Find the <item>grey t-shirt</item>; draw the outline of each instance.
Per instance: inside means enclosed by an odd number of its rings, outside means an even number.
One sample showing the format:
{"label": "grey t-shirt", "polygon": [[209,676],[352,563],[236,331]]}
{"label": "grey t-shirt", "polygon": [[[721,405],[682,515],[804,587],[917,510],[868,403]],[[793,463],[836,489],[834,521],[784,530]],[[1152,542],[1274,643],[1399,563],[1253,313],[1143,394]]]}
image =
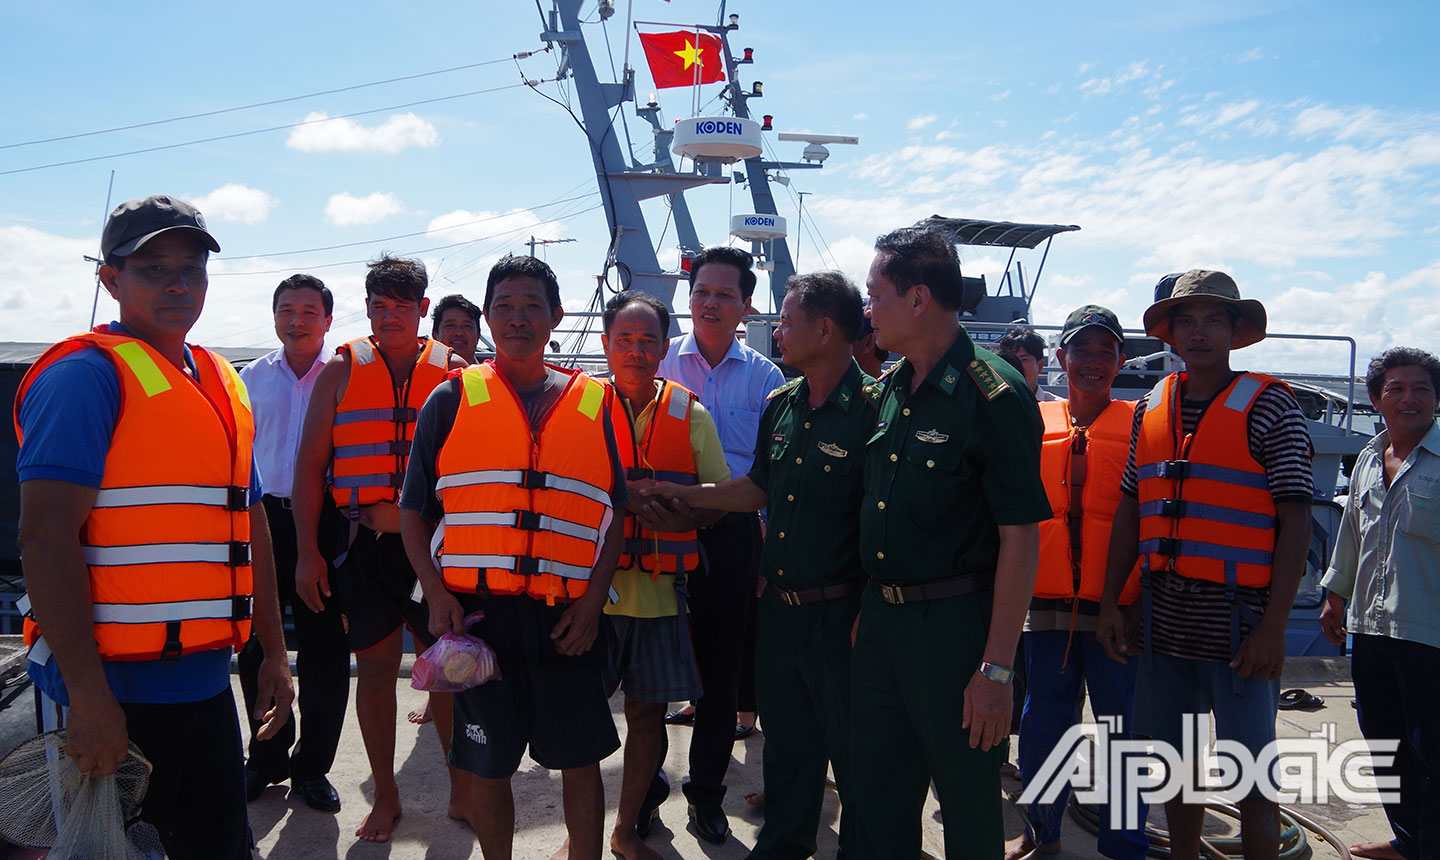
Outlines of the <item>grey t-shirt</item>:
{"label": "grey t-shirt", "polygon": [[[434,491],[438,479],[436,467],[438,456],[452,429],[459,408],[461,392],[459,379],[450,379],[440,385],[430,394],[418,415],[399,507],[417,511],[430,523],[438,522],[445,511]],[[517,391],[532,430],[536,431],[563,393],[570,377],[562,371],[547,367],[547,377],[541,385],[528,391]],[[611,493],[612,505],[618,511],[629,501],[625,471],[621,463],[609,412],[602,414],[606,440],[615,480]]]}

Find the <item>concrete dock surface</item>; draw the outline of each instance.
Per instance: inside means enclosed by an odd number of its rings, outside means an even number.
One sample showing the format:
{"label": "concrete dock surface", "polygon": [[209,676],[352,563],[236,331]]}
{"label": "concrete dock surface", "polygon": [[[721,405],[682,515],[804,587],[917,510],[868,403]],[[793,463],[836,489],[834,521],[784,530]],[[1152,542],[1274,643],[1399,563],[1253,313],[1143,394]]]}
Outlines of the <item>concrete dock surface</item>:
{"label": "concrete dock surface", "polygon": [[[404,809],[389,843],[366,843],[353,835],[369,809],[372,783],[352,703],[331,777],[344,806],[335,816],[314,811],[289,793],[288,785],[272,786],[248,808],[260,856],[274,860],[386,859],[403,860],[480,857],[479,847],[467,824],[447,818],[448,781],[434,727],[405,723],[404,714],[424,703],[424,694],[411,689],[406,676],[397,685],[400,721],[397,733],[396,768]],[[724,806],[733,832],[722,846],[700,841],[688,827],[686,803],[678,787],[685,777],[690,728],[669,726],[670,748],[666,769],[674,788],[647,843],[664,857],[691,860],[740,860],[748,854],[763,819],[761,811],[748,805],[744,796],[761,790],[761,759],[765,742],[762,719],[759,732],[735,745]],[[1354,696],[1347,659],[1293,657],[1287,664],[1282,689],[1299,687],[1323,698],[1326,706],[1316,711],[1280,711],[1277,727],[1279,737],[1304,738],[1333,724],[1336,742],[1361,738],[1351,700]],[[559,773],[548,772],[526,757],[514,779],[516,817],[515,858],[548,858],[565,840]],[[1388,823],[1379,805],[1354,805],[1332,797],[1327,804],[1296,805],[1296,810],[1333,832],[1345,844],[1391,838]],[[1060,858],[1099,858],[1094,837],[1067,814]],[[931,795],[923,815],[924,851],[934,858],[944,857],[939,807]],[[607,805],[606,839],[613,823],[620,782],[622,757],[618,751],[602,763]],[[839,806],[834,793],[828,791],[817,857],[834,857]],[[1228,819],[1209,816],[1206,829],[1215,837],[1235,832]],[[1318,837],[1308,833],[1314,857],[1338,856]],[[1007,836],[1021,833],[1020,819],[1006,803]],[[622,738],[625,732],[620,694],[610,703]],[[1149,818],[1152,826],[1164,828],[1164,813],[1155,809]],[[1019,781],[1007,777],[1004,790],[1019,794]]]}

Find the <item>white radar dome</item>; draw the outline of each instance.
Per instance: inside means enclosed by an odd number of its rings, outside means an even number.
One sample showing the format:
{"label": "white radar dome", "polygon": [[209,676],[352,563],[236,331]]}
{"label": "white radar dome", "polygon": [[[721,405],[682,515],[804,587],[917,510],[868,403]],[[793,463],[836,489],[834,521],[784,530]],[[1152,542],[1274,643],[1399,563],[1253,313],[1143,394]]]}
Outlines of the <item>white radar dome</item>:
{"label": "white radar dome", "polygon": [[747,118],[721,116],[717,117],[696,117],[676,122],[671,150],[694,160],[709,160],[728,163],[760,155],[762,151],[762,141],[760,124]]}
{"label": "white radar dome", "polygon": [[767,214],[738,214],[731,217],[731,235],[742,240],[757,241],[767,241],[787,236],[787,221],[783,216]]}

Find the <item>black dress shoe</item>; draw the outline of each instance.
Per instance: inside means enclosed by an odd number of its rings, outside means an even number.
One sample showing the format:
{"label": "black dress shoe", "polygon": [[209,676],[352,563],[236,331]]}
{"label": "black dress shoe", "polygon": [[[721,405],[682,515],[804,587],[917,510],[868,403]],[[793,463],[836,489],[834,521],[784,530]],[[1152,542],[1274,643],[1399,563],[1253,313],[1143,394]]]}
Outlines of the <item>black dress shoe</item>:
{"label": "black dress shoe", "polygon": [[689,804],[688,809],[689,818],[697,836],[712,843],[721,844],[725,842],[729,832],[728,818],[718,804],[708,804],[700,806]]}
{"label": "black dress shoe", "polygon": [[288,774],[281,772],[266,773],[247,765],[244,769],[245,787],[245,792],[247,803],[257,800],[269,785],[283,782],[288,778]]}
{"label": "black dress shoe", "polygon": [[292,781],[292,791],[297,792],[308,806],[319,811],[330,813],[337,813],[341,808],[341,802],[335,789],[325,776],[320,776],[309,779],[298,781]]}
{"label": "black dress shoe", "polygon": [[671,712],[666,715],[664,719],[665,724],[670,725],[688,725],[693,724],[695,716],[694,711],[686,712],[682,709]]}
{"label": "black dress shoe", "polygon": [[747,726],[737,723],[735,730],[734,741],[740,741],[745,740],[756,732],[755,725]]}

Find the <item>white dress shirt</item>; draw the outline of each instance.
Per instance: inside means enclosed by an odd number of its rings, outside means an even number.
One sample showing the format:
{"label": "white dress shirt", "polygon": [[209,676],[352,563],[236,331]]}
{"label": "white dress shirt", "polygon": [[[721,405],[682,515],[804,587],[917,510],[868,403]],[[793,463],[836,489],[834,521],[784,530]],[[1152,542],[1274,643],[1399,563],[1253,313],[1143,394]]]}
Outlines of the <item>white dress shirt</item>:
{"label": "white dress shirt", "polygon": [[246,366],[240,374],[248,390],[255,421],[254,459],[266,494],[283,498],[290,498],[294,477],[295,465],[302,426],[316,379],[326,361],[333,352],[323,345],[315,361],[303,377],[297,377],[285,357],[283,348],[274,351]]}
{"label": "white dress shirt", "polygon": [[747,475],[752,468],[756,447],[756,437],[768,394],[786,382],[783,374],[775,364],[753,349],[734,340],[719,365],[711,367],[701,352],[692,332],[671,340],[669,352],[660,365],[658,375],[676,382],[692,391],[711,414],[717,428],[731,476],[737,478]]}

